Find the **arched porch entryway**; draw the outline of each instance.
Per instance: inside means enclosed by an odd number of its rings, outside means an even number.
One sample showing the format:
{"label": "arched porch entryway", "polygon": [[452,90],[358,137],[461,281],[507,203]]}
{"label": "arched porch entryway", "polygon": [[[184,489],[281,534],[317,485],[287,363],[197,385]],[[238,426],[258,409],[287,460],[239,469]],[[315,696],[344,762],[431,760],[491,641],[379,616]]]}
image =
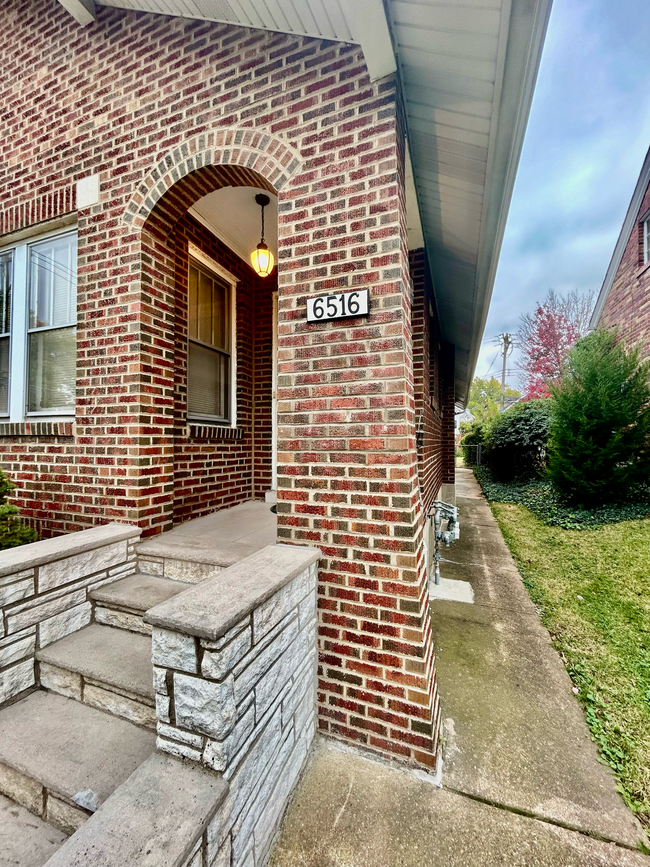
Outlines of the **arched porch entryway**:
{"label": "arched porch entryway", "polygon": [[147,536],[189,520],[252,500],[272,500],[274,423],[273,402],[277,270],[263,278],[253,271],[248,257],[260,230],[260,211],[254,196],[263,191],[271,200],[267,210],[267,238],[273,247],[278,193],[301,163],[286,143],[250,130],[222,130],[198,137],[174,150],[156,165],[132,199],[123,218],[137,231],[141,341],[139,363],[148,383],[148,394],[140,409],[142,488],[140,521]]}

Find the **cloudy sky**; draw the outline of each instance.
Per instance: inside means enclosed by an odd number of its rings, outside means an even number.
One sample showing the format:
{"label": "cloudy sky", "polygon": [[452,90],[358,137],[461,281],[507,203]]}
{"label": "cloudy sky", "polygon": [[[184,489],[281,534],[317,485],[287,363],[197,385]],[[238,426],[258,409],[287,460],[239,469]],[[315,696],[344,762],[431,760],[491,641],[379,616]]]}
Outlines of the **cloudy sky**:
{"label": "cloudy sky", "polygon": [[[492,339],[501,332],[517,332],[520,314],[532,310],[551,288],[562,292],[599,290],[650,141],[650,0],[555,0],[509,216],[486,330],[476,375],[486,375],[497,351]],[[518,386],[516,354],[508,361],[510,385]],[[495,360],[489,372],[500,376],[500,360]]]}

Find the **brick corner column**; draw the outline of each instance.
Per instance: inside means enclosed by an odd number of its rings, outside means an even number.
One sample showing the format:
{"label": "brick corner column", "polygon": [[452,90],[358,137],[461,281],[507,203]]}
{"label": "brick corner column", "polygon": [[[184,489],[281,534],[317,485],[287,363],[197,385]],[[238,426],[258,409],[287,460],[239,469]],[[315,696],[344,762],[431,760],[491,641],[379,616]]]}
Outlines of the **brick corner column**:
{"label": "brick corner column", "polygon": [[[318,545],[323,553],[319,573],[319,724],[322,732],[430,769],[436,769],[440,718],[423,541],[424,517],[418,485],[410,291],[404,195],[404,142],[394,91],[384,81],[368,88],[364,110],[358,107],[357,135],[327,143],[332,159],[306,158],[301,173],[280,196],[278,352],[278,537],[283,542]],[[371,313],[365,318],[313,323],[306,322],[306,296],[369,287]]]}

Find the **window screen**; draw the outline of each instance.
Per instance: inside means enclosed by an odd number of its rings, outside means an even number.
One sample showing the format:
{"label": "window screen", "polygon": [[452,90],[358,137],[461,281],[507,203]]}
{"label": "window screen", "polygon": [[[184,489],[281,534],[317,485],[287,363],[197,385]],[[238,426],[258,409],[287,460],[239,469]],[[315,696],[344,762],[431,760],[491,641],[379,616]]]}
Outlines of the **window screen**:
{"label": "window screen", "polygon": [[65,235],[31,246],[29,250],[28,395],[28,412],[67,411],[75,405],[76,354],[77,235]]}
{"label": "window screen", "polygon": [[231,418],[231,289],[229,284],[193,260],[190,260],[188,307],[188,415],[202,419],[230,422]]}

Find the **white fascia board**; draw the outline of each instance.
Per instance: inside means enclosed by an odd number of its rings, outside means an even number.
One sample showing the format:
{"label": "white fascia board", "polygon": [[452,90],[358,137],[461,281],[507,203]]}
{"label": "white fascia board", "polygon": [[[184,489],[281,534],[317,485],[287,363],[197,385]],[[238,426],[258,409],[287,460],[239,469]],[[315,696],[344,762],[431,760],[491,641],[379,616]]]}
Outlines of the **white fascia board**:
{"label": "white fascia board", "polygon": [[598,328],[598,322],[601,316],[630,237],[638,219],[641,215],[639,213],[644,196],[650,182],[650,148],[646,155],[640,175],[638,180],[609,265],[591,317],[589,327],[593,329]]}
{"label": "white fascia board", "polygon": [[371,81],[380,79],[397,71],[397,64],[391,36],[382,0],[354,0],[345,6],[345,15],[357,42],[361,45]]}
{"label": "white fascia board", "polygon": [[96,20],[96,10],[94,0],[59,0],[60,3],[81,26],[86,26],[92,23]]}

